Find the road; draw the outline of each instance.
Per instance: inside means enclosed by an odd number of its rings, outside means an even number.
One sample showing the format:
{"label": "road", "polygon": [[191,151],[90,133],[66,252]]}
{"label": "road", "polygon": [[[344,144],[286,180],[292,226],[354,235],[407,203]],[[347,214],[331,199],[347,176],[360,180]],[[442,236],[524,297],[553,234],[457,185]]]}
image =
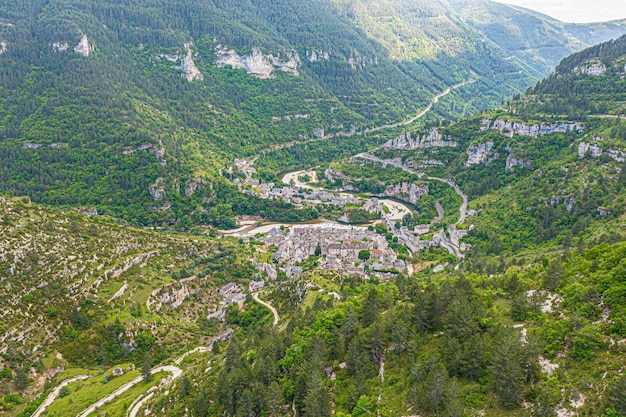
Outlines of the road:
{"label": "road", "polygon": [[[306,189],[310,189],[314,190],[320,189],[311,185],[312,184],[318,182],[316,172],[313,170],[300,170],[302,171],[291,172],[284,175],[282,179],[282,183],[289,185],[293,182],[294,185],[300,188]],[[304,183],[298,178],[302,175],[308,175],[311,179],[310,183]]]}
{"label": "road", "polygon": [[459,209],[460,215],[459,219],[455,225],[458,225],[464,222],[467,216],[468,198],[462,191],[459,186],[452,181],[448,179],[444,179],[435,177],[428,177],[429,180],[434,180],[446,183],[447,184],[454,188],[455,192],[462,198],[463,202]]}
{"label": "road", "polygon": [[422,117],[432,109],[433,105],[437,103],[440,99],[449,94],[452,90],[457,89],[466,85],[477,81],[474,79],[470,79],[460,83],[449,87],[445,90],[434,97],[424,110],[423,110],[412,118],[406,120],[391,124],[384,125],[365,130],[365,134],[375,132],[379,130],[395,128],[405,126],[413,123],[418,119]]}
{"label": "road", "polygon": [[192,350],[187,352],[177,359],[175,361],[175,365],[181,365],[185,358],[194,353],[201,352],[208,352],[212,349],[212,345],[208,347],[202,346],[198,347]]}
{"label": "road", "polygon": [[438,218],[437,216],[436,222],[438,222],[442,220],[444,218],[445,214],[444,210],[442,206],[439,201],[436,201],[436,207],[438,214]]}
{"label": "road", "polygon": [[378,126],[361,131],[339,132],[318,137],[304,141],[298,141],[296,140],[275,145],[259,151],[258,155],[250,160],[250,165],[253,165],[260,156],[273,151],[290,147],[299,144],[304,144],[326,139],[330,139],[336,137],[349,137],[357,135],[363,135],[379,131],[379,130],[390,129],[405,126],[411,124],[428,113],[437,102],[454,90],[469,84],[475,83],[476,79],[470,79],[447,88],[442,92],[436,95],[427,106],[427,107],[414,116],[408,119],[394,123]]}
{"label": "road", "polygon": [[46,398],[43,402],[32,415],[31,417],[40,417],[43,412],[54,402],[59,395],[62,388],[74,382],[90,378],[90,375],[80,375],[63,381],[56,387],[53,390]]}
{"label": "road", "polygon": [[279,316],[277,310],[272,306],[258,297],[258,293],[253,293],[252,295],[254,300],[260,304],[266,307],[271,310],[272,314],[274,315],[274,319],[273,326],[276,326],[279,322]]}
{"label": "road", "polygon": [[439,232],[440,239],[441,237],[440,245],[441,247],[446,249],[449,253],[458,257],[459,258],[464,258],[464,256],[461,252],[459,248],[460,247],[455,246],[450,240],[443,229]]}
{"label": "road", "polygon": [[155,392],[148,390],[151,392],[147,392],[144,397],[139,397],[133,404],[132,403],[129,411],[127,414],[128,417],[136,417],[140,410],[143,405],[153,397],[154,393]]}
{"label": "road", "polygon": [[[139,376],[115,390],[114,392],[98,401],[82,412],[78,417],[85,417],[94,412],[99,408],[110,402],[125,392],[129,390],[138,384],[143,381],[143,376]],[[171,382],[182,375],[182,370],[175,366],[163,366],[157,367],[151,370],[151,374],[154,374],[162,372],[167,372],[172,374]]]}
{"label": "road", "polygon": [[618,119],[622,120],[626,119],[626,116],[622,115],[616,115],[598,114],[594,114],[586,116],[589,117],[604,119]]}

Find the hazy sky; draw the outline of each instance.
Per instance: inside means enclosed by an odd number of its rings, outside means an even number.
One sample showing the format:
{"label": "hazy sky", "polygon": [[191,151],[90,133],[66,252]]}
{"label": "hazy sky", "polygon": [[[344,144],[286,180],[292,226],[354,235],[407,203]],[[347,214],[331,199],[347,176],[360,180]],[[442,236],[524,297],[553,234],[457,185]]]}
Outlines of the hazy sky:
{"label": "hazy sky", "polygon": [[499,2],[516,5],[524,7],[541,12],[562,21],[575,23],[607,21],[626,18],[626,0],[495,0]]}

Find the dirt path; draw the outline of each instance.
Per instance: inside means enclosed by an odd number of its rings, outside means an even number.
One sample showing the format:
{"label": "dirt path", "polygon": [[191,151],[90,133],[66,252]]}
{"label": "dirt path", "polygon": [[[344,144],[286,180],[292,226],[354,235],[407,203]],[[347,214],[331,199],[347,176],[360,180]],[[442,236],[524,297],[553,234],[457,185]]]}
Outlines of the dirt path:
{"label": "dirt path", "polygon": [[31,417],[40,417],[47,407],[49,407],[56,399],[59,395],[62,388],[74,382],[92,377],[88,375],[80,375],[63,381],[56,387],[53,390],[46,398],[43,402],[32,415]]}
{"label": "dirt path", "polygon": [[272,314],[274,315],[274,319],[273,326],[276,326],[279,322],[279,316],[277,310],[272,306],[258,297],[258,293],[253,293],[252,295],[254,300],[260,304],[266,307],[271,310]]}

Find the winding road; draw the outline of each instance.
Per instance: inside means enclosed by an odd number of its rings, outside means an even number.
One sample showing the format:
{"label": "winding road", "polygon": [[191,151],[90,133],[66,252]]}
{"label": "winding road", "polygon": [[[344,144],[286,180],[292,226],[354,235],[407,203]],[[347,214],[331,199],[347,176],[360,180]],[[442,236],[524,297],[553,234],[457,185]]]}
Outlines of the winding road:
{"label": "winding road", "polygon": [[211,351],[212,347],[212,343],[210,347],[202,346],[198,347],[192,350],[187,352],[174,361],[175,365],[181,365],[185,358],[192,354],[199,352],[206,352]]}
{"label": "winding road", "polygon": [[273,326],[276,326],[279,322],[279,316],[277,310],[272,306],[258,297],[258,293],[253,293],[252,296],[255,301],[271,310],[271,311],[274,316]]}
{"label": "winding road", "polygon": [[438,200],[436,202],[436,208],[438,215],[436,220],[435,221],[435,222],[439,222],[440,221],[444,218],[445,214],[445,212],[442,206]]}
{"label": "winding road", "polygon": [[434,177],[426,177],[430,180],[433,180],[443,182],[451,186],[460,197],[462,198],[463,202],[459,209],[460,214],[459,219],[456,223],[456,226],[464,222],[467,216],[468,198],[462,191],[458,185],[451,180]]}
{"label": "winding road", "polygon": [[447,88],[447,89],[440,93],[435,96],[427,106],[426,108],[412,118],[402,121],[391,124],[384,125],[365,130],[364,132],[365,134],[375,132],[379,130],[395,128],[405,126],[413,123],[418,119],[422,117],[432,109],[433,105],[437,103],[440,99],[444,97],[454,90],[469,84],[475,83],[477,81],[474,79],[467,80]]}
{"label": "winding road", "polygon": [[[107,396],[94,403],[80,414],[79,417],[85,417],[94,412],[99,408],[113,400],[136,385],[143,381],[143,376],[139,376],[123,385]],[[182,375],[182,371],[179,367],[168,365],[170,366],[162,366],[154,368],[150,371],[152,375],[162,372],[167,372],[172,374],[171,382]]]}
{"label": "winding road", "polygon": [[366,129],[362,131],[338,132],[314,138],[304,141],[295,140],[275,145],[259,151],[258,155],[250,160],[250,165],[253,165],[260,156],[273,151],[290,147],[299,144],[304,144],[337,137],[349,137],[357,135],[363,135],[376,132],[380,130],[389,129],[410,125],[420,118],[427,114],[438,101],[449,94],[454,90],[469,84],[475,83],[476,79],[471,78],[467,80],[449,87],[442,92],[436,95],[424,109],[414,116],[405,120]]}
{"label": "winding road", "polygon": [[81,380],[87,379],[91,377],[90,375],[80,375],[63,381],[56,387],[53,390],[46,398],[44,401],[30,417],[40,417],[47,407],[49,407],[56,399],[59,395],[62,388],[74,382]]}
{"label": "winding road", "polygon": [[137,417],[137,416],[143,405],[153,397],[156,387],[153,387],[147,391],[144,395],[137,398],[131,405],[127,413],[127,417]]}

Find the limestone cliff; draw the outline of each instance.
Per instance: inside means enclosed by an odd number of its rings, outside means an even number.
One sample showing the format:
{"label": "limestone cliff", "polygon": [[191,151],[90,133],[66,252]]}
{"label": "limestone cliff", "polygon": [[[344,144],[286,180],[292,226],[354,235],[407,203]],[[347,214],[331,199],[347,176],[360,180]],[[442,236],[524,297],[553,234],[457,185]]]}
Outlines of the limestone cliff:
{"label": "limestone cliff", "polygon": [[452,140],[450,136],[443,137],[438,130],[434,128],[420,138],[420,136],[413,137],[409,132],[389,141],[382,146],[386,149],[407,150],[414,150],[419,148],[442,147],[454,147],[458,146],[458,143]]}
{"label": "limestone cliff", "polygon": [[405,200],[415,205],[418,203],[422,195],[428,195],[429,189],[427,184],[416,184],[408,182],[403,182],[397,184],[388,186],[385,190],[384,195],[388,196],[395,197]]}
{"label": "limestone cliff", "polygon": [[204,76],[195,65],[191,48],[192,43],[186,43],[184,46],[186,50],[186,54],[181,60],[181,68],[184,72],[182,76],[187,79],[188,82],[191,82],[195,80],[203,80]]}
{"label": "limestone cliff", "polygon": [[248,74],[255,77],[263,79],[268,79],[276,77],[274,71],[278,70],[298,76],[299,72],[298,68],[301,62],[297,52],[293,51],[285,53],[287,59],[283,59],[280,55],[274,56],[273,54],[265,55],[259,48],[253,48],[251,54],[247,55],[240,55],[231,49],[219,45],[215,48],[216,60],[216,64],[220,67],[230,66],[231,68],[245,69]]}
{"label": "limestone cliff", "polygon": [[467,152],[468,156],[468,160],[466,164],[467,167],[483,163],[487,164],[489,162],[495,158],[490,158],[493,154],[493,150],[494,142],[485,142],[485,143],[473,145],[469,146]]}
{"label": "limestone cliff", "polygon": [[94,47],[90,44],[88,40],[87,35],[83,34],[79,43],[74,49],[74,52],[85,57],[87,57],[94,51]]}

